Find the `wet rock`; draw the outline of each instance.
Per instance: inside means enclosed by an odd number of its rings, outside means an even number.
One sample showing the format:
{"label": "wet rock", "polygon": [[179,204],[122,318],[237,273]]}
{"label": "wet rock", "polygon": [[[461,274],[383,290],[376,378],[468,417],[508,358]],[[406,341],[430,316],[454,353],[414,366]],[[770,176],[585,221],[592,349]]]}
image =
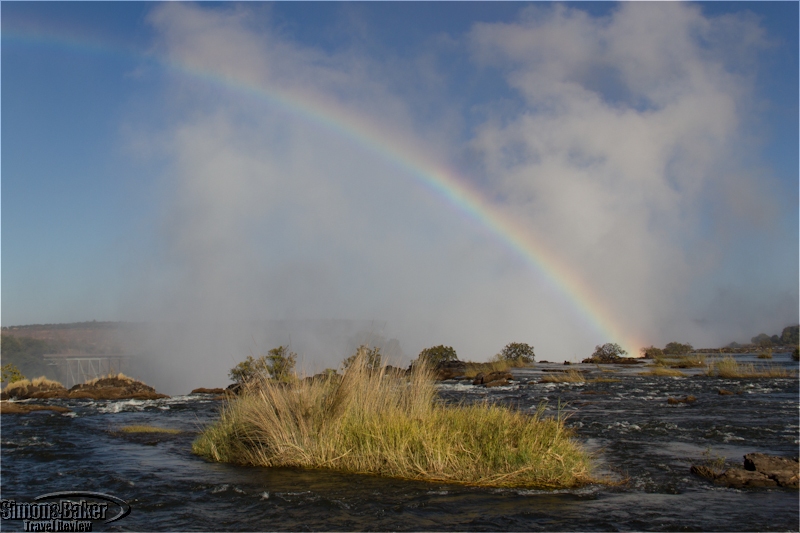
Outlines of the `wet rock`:
{"label": "wet rock", "polygon": [[487,387],[492,387],[496,386],[507,385],[509,380],[513,379],[512,373],[505,371],[498,371],[486,374],[482,373],[478,374],[473,381],[473,385],[483,385]]}
{"label": "wet rock", "polygon": [[746,488],[779,487],[797,489],[799,468],[797,460],[758,453],[752,453],[744,456],[744,468],[734,467],[721,473],[715,469],[702,465],[693,465],[690,469],[691,473],[710,480],[719,485],[734,488]]}
{"label": "wet rock", "polygon": [[192,390],[190,394],[210,394],[221,395],[225,393],[225,389],[219,388],[208,388],[200,387]]}
{"label": "wet rock", "polygon": [[82,398],[98,400],[108,400],[129,399],[148,400],[164,398],[170,397],[159,393],[152,387],[131,378],[118,376],[98,379],[90,382],[73,386],[69,391],[68,398],[78,399]]}
{"label": "wet rock", "polygon": [[724,389],[718,389],[718,394],[721,395],[734,395],[734,392]]}
{"label": "wet rock", "polygon": [[777,482],[781,487],[798,488],[798,483],[799,465],[797,460],[781,457],[771,456],[760,453],[751,453],[744,456],[744,468],[748,471],[757,471],[769,477]]}
{"label": "wet rock", "polygon": [[68,397],[68,392],[65,387],[59,383],[47,380],[39,383],[35,379],[32,384],[26,380],[24,385],[13,386],[14,384],[9,385],[3,393],[2,399],[41,399],[64,398]]}
{"label": "wet rock", "polygon": [[733,488],[758,487],[772,487],[777,486],[777,482],[764,474],[758,472],[745,470],[740,468],[731,468],[715,479],[714,483]]}
{"label": "wet rock", "polygon": [[683,398],[671,398],[673,397],[668,398],[668,404],[672,405],[695,402],[697,399],[694,395],[689,395]]}
{"label": "wet rock", "polygon": [[436,375],[435,379],[438,381],[442,381],[450,379],[462,378],[466,373],[466,363],[456,360],[454,361],[443,361],[437,364],[434,369]]}
{"label": "wet rock", "polygon": [[65,407],[50,405],[22,404],[13,402],[3,401],[0,404],[0,414],[27,414],[34,411],[39,411],[48,410],[60,413],[70,412],[71,410]]}

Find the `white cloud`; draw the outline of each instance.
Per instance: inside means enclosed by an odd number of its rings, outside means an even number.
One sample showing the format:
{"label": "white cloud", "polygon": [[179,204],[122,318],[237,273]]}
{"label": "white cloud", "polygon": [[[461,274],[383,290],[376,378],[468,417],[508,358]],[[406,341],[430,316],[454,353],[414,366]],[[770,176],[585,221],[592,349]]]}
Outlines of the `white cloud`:
{"label": "white cloud", "polygon": [[[484,155],[487,173],[530,226],[573,265],[609,305],[616,321],[656,342],[691,329],[701,342],[719,342],[711,331],[697,333],[690,324],[693,313],[702,312],[689,306],[694,283],[727,258],[728,251],[706,227],[736,225],[745,213],[740,203],[744,196],[751,205],[769,205],[774,201],[767,177],[732,173],[746,148],[742,133],[755,70],[750,59],[767,44],[757,23],[750,15],[705,18],[698,7],[684,4],[623,3],[606,18],[593,18],[579,8],[532,6],[518,23],[476,25],[470,38],[474,55],[484,65],[503,69],[508,82],[524,97],[523,110],[515,116],[498,118],[481,126],[473,147]],[[728,52],[732,46],[740,51],[734,57]]]}
{"label": "white cloud", "polygon": [[[178,75],[167,92],[175,117],[161,130],[147,133],[159,146],[135,138],[139,151],[167,158],[161,255],[150,258],[150,290],[136,296],[147,316],[191,320],[247,320],[271,318],[347,318],[388,320],[387,337],[399,337],[407,356],[433,344],[451,344],[467,359],[487,359],[511,341],[534,343],[541,359],[585,358],[596,343],[620,340],[600,337],[574,302],[553,288],[497,238],[418,184],[413,175],[367,144],[394,142],[433,158],[462,153],[460,97],[450,100],[433,51],[422,57],[379,61],[357,47],[329,53],[288,40],[270,28],[269,15],[247,6],[208,8],[172,2],[155,8],[150,19],[159,36],[154,52],[182,65],[229,81],[219,87]],[[708,19],[693,5],[629,3],[601,19],[560,5],[528,7],[514,24],[477,24],[468,39],[474,58],[487,69],[500,69],[521,98],[518,106],[485,101],[489,119],[476,127],[471,146],[486,168],[482,189],[501,209],[535,233],[602,298],[613,322],[648,342],[717,342],[714,332],[698,325],[719,294],[710,286],[707,300],[697,299],[697,288],[730,253],[723,229],[741,224],[743,205],[771,205],[771,193],[737,164],[753,69],[731,64],[732,58],[751,56],[764,43],[755,20],[743,16]],[[333,112],[339,122],[327,128],[263,97],[278,90]],[[222,376],[232,361],[194,343],[185,357],[201,358],[208,375]],[[356,125],[371,134],[361,144],[336,129]],[[307,354],[332,367],[344,355],[332,348],[330,354]],[[417,82],[433,90],[422,99],[412,86]],[[724,286],[726,301],[739,298]],[[762,216],[761,225],[772,228],[769,215]],[[731,57],[731,45],[745,50]]]}

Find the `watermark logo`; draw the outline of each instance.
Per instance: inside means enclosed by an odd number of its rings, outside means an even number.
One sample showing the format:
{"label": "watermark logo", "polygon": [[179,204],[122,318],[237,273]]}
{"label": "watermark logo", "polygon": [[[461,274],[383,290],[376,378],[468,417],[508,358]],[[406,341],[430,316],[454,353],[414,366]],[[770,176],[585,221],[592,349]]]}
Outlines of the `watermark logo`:
{"label": "watermark logo", "polygon": [[93,522],[101,520],[105,523],[111,523],[127,516],[131,511],[131,507],[124,500],[104,493],[84,491],[62,491],[41,495],[35,498],[33,502],[18,502],[12,499],[0,499],[0,520],[23,520],[23,531],[50,532],[91,532]]}

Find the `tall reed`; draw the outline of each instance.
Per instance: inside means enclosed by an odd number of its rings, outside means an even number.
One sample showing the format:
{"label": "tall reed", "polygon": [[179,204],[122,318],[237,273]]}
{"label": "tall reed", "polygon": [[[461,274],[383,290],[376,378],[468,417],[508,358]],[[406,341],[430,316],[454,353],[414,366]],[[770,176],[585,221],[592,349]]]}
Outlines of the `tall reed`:
{"label": "tall reed", "polygon": [[342,376],[285,385],[264,380],[247,389],[243,396],[230,400],[222,410],[220,419],[205,430],[193,445],[193,452],[212,460],[252,465],[321,468],[410,479],[492,486],[570,487],[592,482],[589,456],[571,437],[562,419],[544,418],[543,407],[532,415],[485,403],[473,405],[445,405],[436,401],[436,389],[430,369],[420,367],[408,377],[387,376],[384,369],[371,372],[360,358]]}

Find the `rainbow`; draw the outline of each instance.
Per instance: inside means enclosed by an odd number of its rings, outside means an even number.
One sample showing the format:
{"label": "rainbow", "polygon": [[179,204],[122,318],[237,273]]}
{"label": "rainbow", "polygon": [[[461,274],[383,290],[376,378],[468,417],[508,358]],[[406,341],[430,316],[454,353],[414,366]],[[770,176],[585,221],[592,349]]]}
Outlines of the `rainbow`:
{"label": "rainbow", "polygon": [[467,181],[445,166],[424,154],[423,150],[409,142],[391,136],[366,119],[316,95],[306,94],[294,90],[290,92],[276,87],[265,87],[256,82],[217,71],[166,58],[157,58],[134,51],[115,49],[105,44],[55,36],[51,33],[4,33],[3,40],[7,38],[32,43],[66,46],[81,53],[105,55],[122,52],[136,59],[154,61],[168,69],[234,91],[253,96],[276,108],[341,137],[380,156],[402,170],[435,195],[464,215],[490,231],[495,237],[508,246],[559,292],[566,296],[580,316],[597,332],[601,342],[617,342],[631,355],[637,355],[641,342],[613,320],[613,316],[595,292],[583,280],[577,271],[560,258],[529,230],[482,197]]}

